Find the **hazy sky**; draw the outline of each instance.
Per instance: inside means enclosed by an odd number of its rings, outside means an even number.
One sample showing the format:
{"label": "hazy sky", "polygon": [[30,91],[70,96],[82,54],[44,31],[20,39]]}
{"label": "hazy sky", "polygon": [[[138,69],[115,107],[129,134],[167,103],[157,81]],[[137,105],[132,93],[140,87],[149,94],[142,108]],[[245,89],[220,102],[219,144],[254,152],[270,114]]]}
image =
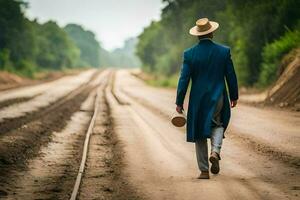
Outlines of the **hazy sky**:
{"label": "hazy sky", "polygon": [[69,23],[75,23],[83,25],[83,27],[92,31],[95,33],[97,38],[101,43],[103,47],[110,50],[114,48],[122,46],[125,39],[129,37],[136,36],[141,33],[144,27],[148,26],[153,19],[159,19],[162,6],[161,0],[27,0],[29,3],[29,7],[26,12],[27,16],[31,19],[38,18],[38,22],[44,22],[50,20],[56,20],[61,27]]}

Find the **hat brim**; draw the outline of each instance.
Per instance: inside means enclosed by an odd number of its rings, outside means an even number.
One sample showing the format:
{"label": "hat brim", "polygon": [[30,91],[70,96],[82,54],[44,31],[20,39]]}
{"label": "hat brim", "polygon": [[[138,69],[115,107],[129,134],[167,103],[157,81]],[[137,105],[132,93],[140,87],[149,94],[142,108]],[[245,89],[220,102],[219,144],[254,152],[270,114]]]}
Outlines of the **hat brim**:
{"label": "hat brim", "polygon": [[173,117],[171,121],[174,126],[179,127],[183,127],[186,123],[186,118],[183,116],[176,116],[174,117]]}
{"label": "hat brim", "polygon": [[219,25],[218,23],[213,21],[209,21],[211,25],[211,28],[209,30],[201,32],[199,31],[198,30],[197,26],[192,27],[189,31],[190,34],[194,36],[200,36],[208,34],[212,32],[213,32],[218,29]]}

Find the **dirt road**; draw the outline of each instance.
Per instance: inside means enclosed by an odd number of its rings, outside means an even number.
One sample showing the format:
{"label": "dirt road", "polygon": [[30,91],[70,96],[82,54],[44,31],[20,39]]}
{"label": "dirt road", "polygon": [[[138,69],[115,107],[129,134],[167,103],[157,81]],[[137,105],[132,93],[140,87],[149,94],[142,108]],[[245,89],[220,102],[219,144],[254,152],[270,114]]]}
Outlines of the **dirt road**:
{"label": "dirt road", "polygon": [[241,104],[233,111],[233,117],[223,146],[221,166],[222,167],[220,175],[214,176],[208,181],[194,179],[198,172],[193,144],[186,143],[183,129],[174,128],[170,123],[170,118],[174,110],[175,90],[156,89],[148,86],[125,71],[119,71],[116,76],[116,81],[114,89],[117,96],[129,105],[118,105],[110,97],[116,120],[117,131],[120,138],[125,144],[125,157],[127,162],[126,173],[130,174],[130,181],[141,191],[145,191],[148,198],[153,199],[299,199],[299,188],[299,161],[300,153],[299,143],[300,117],[299,113],[292,113],[267,109],[261,109]]}
{"label": "dirt road", "polygon": [[0,93],[0,199],[69,199],[73,190],[81,159],[85,135],[94,110],[95,97],[97,91],[99,108],[89,145],[86,166],[77,199],[223,199],[299,199],[300,191],[300,150],[299,145],[300,113],[258,108],[241,104],[234,110],[232,120],[222,150],[221,173],[208,180],[196,179],[199,172],[197,168],[194,145],[185,141],[184,128],[179,129],[171,126],[170,117],[174,111],[175,91],[170,89],[161,89],[148,86],[125,70],[108,70],[100,71],[90,70],[75,76],[68,76],[49,83],[10,90]]}

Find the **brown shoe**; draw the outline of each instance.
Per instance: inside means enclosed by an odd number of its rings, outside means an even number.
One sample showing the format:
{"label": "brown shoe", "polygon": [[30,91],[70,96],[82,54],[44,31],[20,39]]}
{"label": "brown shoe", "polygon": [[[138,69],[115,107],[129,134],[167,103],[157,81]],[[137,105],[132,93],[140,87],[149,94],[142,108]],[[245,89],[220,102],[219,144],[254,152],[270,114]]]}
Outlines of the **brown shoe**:
{"label": "brown shoe", "polygon": [[214,174],[218,174],[220,170],[219,164],[219,160],[220,160],[219,156],[216,152],[212,152],[210,157],[209,160],[210,161],[212,165],[211,166],[211,172]]}
{"label": "brown shoe", "polygon": [[209,172],[207,171],[201,171],[201,173],[198,178],[199,179],[209,179],[210,177],[209,176]]}

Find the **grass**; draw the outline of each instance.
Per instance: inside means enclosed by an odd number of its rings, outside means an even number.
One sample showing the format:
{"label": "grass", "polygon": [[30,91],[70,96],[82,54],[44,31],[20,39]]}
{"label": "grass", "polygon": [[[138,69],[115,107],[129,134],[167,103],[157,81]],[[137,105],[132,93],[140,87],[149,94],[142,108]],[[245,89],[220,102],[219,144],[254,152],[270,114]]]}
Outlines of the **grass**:
{"label": "grass", "polygon": [[148,80],[145,82],[148,83],[150,85],[158,87],[162,87],[175,88],[177,87],[178,79],[178,77],[173,75],[174,76],[168,77],[158,77],[154,79]]}
{"label": "grass", "polygon": [[132,74],[146,82],[148,84],[152,86],[158,87],[175,88],[177,87],[178,79],[178,75],[172,75],[168,77],[167,77],[163,75],[156,75],[144,72],[137,72],[139,73],[134,73]]}

